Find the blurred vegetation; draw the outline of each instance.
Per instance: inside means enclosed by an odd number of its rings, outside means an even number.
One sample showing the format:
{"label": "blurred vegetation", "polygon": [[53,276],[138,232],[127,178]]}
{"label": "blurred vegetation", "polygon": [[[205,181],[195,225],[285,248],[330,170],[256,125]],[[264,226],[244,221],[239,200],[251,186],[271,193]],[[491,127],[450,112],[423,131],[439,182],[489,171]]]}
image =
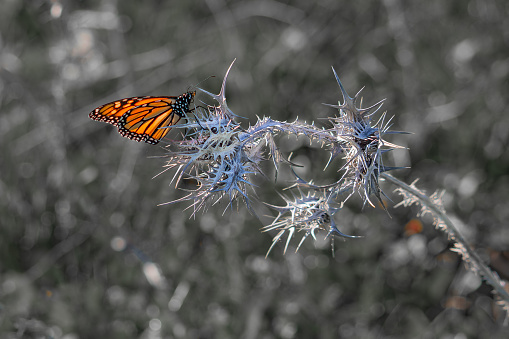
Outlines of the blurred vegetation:
{"label": "blurred vegetation", "polygon": [[[178,95],[209,76],[217,76],[199,85],[217,94],[226,67],[237,57],[227,85],[230,108],[253,123],[258,115],[281,120],[298,118],[319,124],[335,110],[320,103],[335,103],[341,96],[330,67],[334,66],[350,94],[363,87],[366,105],[387,97],[384,108],[395,117],[393,129],[409,131],[414,135],[394,136],[392,142],[408,147],[409,151],[395,151],[386,161],[392,165],[412,167],[394,174],[409,182],[420,177],[420,187],[429,191],[446,188],[446,207],[473,245],[504,278],[508,278],[509,208],[509,98],[509,2],[501,0],[406,1],[396,0],[372,1],[303,0],[291,1],[116,1],[3,0],[0,17],[0,338],[405,338],[507,338],[509,332],[487,286],[466,271],[456,255],[449,251],[447,239],[424,218],[422,232],[409,232],[408,222],[415,224],[415,210],[393,209],[388,201],[391,218],[381,209],[361,208],[360,200],[350,201],[336,222],[348,232],[366,236],[359,240],[335,241],[335,256],[328,241],[306,242],[297,254],[282,255],[281,245],[265,258],[272,236],[259,231],[270,211],[259,206],[260,221],[240,204],[239,211],[215,207],[191,220],[186,205],[156,206],[181,196],[170,184],[171,172],[150,180],[163,169],[165,149],[121,138],[112,126],[89,120],[88,113],[99,105],[123,97],[146,95]],[[322,173],[328,154],[300,139],[280,142],[285,153],[295,151],[294,161],[306,165],[298,174],[321,183],[334,181],[335,169]],[[271,184],[260,180],[260,200],[280,204]],[[275,186],[286,187],[291,176],[284,168]],[[397,202],[389,184],[383,189]]]}

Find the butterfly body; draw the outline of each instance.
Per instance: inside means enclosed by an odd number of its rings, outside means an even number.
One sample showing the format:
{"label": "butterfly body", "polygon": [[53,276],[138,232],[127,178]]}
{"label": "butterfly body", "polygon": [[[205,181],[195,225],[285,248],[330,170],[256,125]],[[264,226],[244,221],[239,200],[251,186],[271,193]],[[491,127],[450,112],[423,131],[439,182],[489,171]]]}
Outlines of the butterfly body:
{"label": "butterfly body", "polygon": [[88,115],[93,120],[109,123],[117,127],[120,134],[125,137],[139,142],[144,141],[150,144],[157,144],[169,131],[170,127],[178,123],[187,113],[191,111],[189,107],[195,95],[195,92],[187,92],[177,97],[169,96],[151,96],[127,98],[108,103],[97,108]]}

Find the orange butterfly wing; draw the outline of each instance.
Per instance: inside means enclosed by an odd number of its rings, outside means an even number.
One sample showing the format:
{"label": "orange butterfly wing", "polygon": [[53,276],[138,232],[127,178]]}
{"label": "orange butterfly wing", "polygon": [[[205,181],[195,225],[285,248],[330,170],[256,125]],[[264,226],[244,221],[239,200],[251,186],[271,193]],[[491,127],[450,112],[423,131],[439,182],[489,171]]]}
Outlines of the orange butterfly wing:
{"label": "orange butterfly wing", "polygon": [[125,137],[138,141],[144,141],[151,144],[156,144],[171,130],[168,127],[175,125],[186,113],[190,111],[189,106],[196,93],[194,92],[188,92],[177,97],[137,97],[124,99],[103,105],[91,112],[89,116],[94,120],[103,121],[117,126],[120,134]]}
{"label": "orange butterfly wing", "polygon": [[136,106],[136,103],[148,97],[134,97],[132,98],[128,98],[108,103],[97,108],[89,114],[89,117],[94,120],[109,123],[115,126],[117,126],[120,119],[125,113]]}

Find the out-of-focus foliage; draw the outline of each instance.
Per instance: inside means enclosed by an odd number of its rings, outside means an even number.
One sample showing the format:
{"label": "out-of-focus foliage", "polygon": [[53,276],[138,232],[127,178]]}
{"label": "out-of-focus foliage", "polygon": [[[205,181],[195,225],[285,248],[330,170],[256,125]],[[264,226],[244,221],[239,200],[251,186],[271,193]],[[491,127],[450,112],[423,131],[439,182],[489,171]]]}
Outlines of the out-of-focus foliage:
{"label": "out-of-focus foliage", "polygon": [[[99,105],[123,97],[146,95],[178,95],[211,75],[215,76],[199,86],[217,94],[224,69],[237,57],[227,88],[230,109],[254,122],[256,115],[282,120],[300,119],[320,123],[335,110],[320,104],[341,99],[330,65],[334,66],[348,92],[354,92],[363,86],[367,104],[387,97],[384,109],[396,116],[394,129],[414,132],[409,136],[392,135],[390,141],[410,150],[392,152],[389,166],[412,166],[394,174],[407,181],[420,177],[420,188],[445,188],[445,208],[464,223],[464,234],[503,277],[509,277],[505,252],[508,248],[509,184],[508,45],[509,5],[504,1],[340,1],[330,0],[279,2],[273,1],[89,1],[73,2],[4,0],[0,14],[0,331],[5,338],[127,338],[211,338],[464,337],[506,338],[508,332],[486,286],[464,269],[457,256],[449,251],[447,239],[423,219],[423,232],[405,225],[413,220],[415,210],[395,209],[386,201],[392,219],[380,208],[361,207],[361,199],[351,199],[341,212],[341,224],[348,234],[364,235],[364,239],[336,240],[334,258],[328,241],[303,244],[297,255],[290,246],[283,257],[284,242],[265,259],[272,237],[259,231],[272,211],[259,206],[260,221],[241,206],[238,211],[211,208],[191,220],[182,205],[156,206],[184,195],[168,185],[173,173],[165,173],[152,180],[164,164],[164,149],[124,139],[111,126],[88,120],[88,113]],[[327,162],[327,152],[296,138],[279,140],[283,153],[295,152],[292,161],[305,167],[295,169],[301,177],[319,184],[329,184],[338,173],[322,170]],[[260,179],[259,199],[275,205],[283,204],[269,182]],[[293,176],[282,168],[276,186],[286,187]],[[391,193],[390,185],[382,183],[385,192]]]}

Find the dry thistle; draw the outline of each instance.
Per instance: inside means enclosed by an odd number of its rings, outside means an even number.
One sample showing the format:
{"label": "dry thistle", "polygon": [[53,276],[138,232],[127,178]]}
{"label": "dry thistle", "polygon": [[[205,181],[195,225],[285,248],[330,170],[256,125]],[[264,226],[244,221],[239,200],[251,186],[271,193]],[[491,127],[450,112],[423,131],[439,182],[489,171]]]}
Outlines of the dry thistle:
{"label": "dry thistle", "polygon": [[327,105],[339,109],[339,116],[328,118],[333,127],[325,131],[330,134],[331,156],[329,162],[340,153],[344,153],[345,164],[337,171],[343,171],[341,178],[334,184],[328,186],[333,190],[342,191],[349,188],[352,192],[343,200],[346,201],[354,192],[359,192],[365,203],[367,202],[374,207],[373,203],[370,199],[371,194],[375,196],[383,206],[381,195],[385,195],[381,190],[379,184],[379,177],[381,173],[403,167],[388,167],[383,165],[382,155],[394,149],[403,147],[391,143],[381,138],[386,134],[407,133],[396,131],[389,131],[391,119],[385,122],[386,115],[385,111],[376,123],[372,124],[372,117],[381,107],[385,99],[367,108],[356,107],[361,90],[354,97],[350,97],[344,88],[334,68],[332,68],[343,97],[343,103],[339,102],[338,105]]}

